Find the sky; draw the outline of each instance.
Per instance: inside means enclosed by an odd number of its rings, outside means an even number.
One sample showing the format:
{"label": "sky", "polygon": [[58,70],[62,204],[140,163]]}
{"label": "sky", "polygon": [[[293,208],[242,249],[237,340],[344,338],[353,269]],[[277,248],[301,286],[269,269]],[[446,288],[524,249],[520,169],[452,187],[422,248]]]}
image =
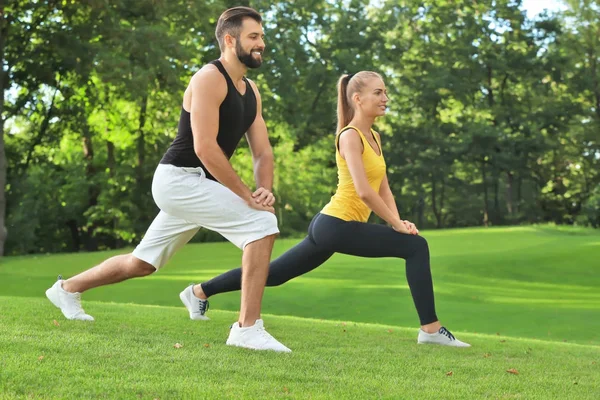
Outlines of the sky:
{"label": "sky", "polygon": [[533,18],[543,11],[545,9],[552,11],[561,11],[567,8],[561,0],[522,0],[522,9],[526,10],[528,18]]}

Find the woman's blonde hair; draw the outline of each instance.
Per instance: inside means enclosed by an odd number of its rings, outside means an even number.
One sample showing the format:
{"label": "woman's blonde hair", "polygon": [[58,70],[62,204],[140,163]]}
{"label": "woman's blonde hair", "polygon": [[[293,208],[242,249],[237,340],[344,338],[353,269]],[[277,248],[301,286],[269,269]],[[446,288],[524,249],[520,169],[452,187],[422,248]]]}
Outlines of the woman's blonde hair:
{"label": "woman's blonde hair", "polygon": [[361,71],[355,74],[345,74],[340,77],[337,86],[338,90],[337,117],[337,132],[348,125],[354,116],[354,110],[352,100],[352,96],[363,89],[368,79],[374,78],[378,78],[383,80],[380,74],[372,71]]}

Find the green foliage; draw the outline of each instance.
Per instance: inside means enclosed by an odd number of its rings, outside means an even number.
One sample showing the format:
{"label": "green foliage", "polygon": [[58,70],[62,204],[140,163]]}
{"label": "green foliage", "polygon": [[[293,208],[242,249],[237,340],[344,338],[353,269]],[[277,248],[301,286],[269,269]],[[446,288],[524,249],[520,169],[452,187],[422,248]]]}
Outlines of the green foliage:
{"label": "green foliage", "polygon": [[[391,184],[402,216],[415,221],[422,228],[548,222],[597,226],[593,216],[594,190],[600,183],[600,58],[598,1],[571,1],[568,11],[528,20],[516,1],[508,1],[350,1],[302,0],[293,2],[252,2],[264,15],[267,50],[263,67],[248,73],[262,92],[264,111],[276,157],[276,187],[280,228],[284,235],[302,235],[311,217],[328,201],[336,183],[333,141],[337,95],[335,86],[341,73],[375,69],[384,75],[390,97],[388,117],[378,121]],[[153,170],[176,133],[183,90],[193,73],[206,62],[219,56],[213,32],[218,14],[233,2],[176,0],[163,3],[149,0],[32,2],[10,0],[4,7],[0,53],[4,62],[2,116],[8,175],[6,223],[9,233],[7,254],[113,248],[137,243],[157,211],[150,193]],[[248,148],[243,144],[232,163],[245,181],[254,187]],[[201,231],[194,240],[222,240],[218,234]]]}
{"label": "green foliage", "polygon": [[600,186],[597,186],[589,198],[585,202],[583,206],[583,212],[581,216],[582,221],[580,221],[584,224],[588,224],[595,228],[600,228]]}

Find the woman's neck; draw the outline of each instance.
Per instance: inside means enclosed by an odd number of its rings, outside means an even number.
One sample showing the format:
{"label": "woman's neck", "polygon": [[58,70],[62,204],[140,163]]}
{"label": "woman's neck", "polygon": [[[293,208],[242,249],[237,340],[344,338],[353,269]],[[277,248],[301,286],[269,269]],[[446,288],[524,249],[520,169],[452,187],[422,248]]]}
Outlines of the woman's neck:
{"label": "woman's neck", "polygon": [[352,119],[348,125],[351,125],[359,129],[364,134],[371,131],[374,122],[374,118],[370,119],[362,117],[357,118],[356,116]]}

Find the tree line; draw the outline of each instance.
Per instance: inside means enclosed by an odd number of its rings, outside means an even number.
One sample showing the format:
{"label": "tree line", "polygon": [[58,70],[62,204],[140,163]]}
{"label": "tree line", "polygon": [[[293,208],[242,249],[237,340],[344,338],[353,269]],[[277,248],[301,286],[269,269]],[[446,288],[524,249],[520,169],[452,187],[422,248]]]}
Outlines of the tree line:
{"label": "tree line", "polygon": [[[390,98],[388,115],[378,122],[391,183],[402,217],[413,220],[420,229],[540,223],[574,224],[600,227],[600,3],[596,0],[570,0],[564,12],[543,14],[532,20],[527,17],[518,0],[351,1],[299,0],[292,2],[264,1],[134,0],[6,0],[0,3],[0,90],[0,108],[0,255],[120,248],[138,243],[157,211],[150,193],[153,170],[175,135],[183,91],[193,73],[220,54],[213,32],[219,14],[233,5],[249,5],[263,13],[267,47],[262,68],[248,72],[261,90],[264,112],[276,158],[274,191],[278,199],[277,213],[283,235],[299,235],[335,190],[336,176],[334,153],[336,83],[340,74],[372,69],[384,75]],[[246,182],[253,183],[250,154],[243,143],[231,162]],[[217,234],[201,230],[195,241],[220,240]]]}

